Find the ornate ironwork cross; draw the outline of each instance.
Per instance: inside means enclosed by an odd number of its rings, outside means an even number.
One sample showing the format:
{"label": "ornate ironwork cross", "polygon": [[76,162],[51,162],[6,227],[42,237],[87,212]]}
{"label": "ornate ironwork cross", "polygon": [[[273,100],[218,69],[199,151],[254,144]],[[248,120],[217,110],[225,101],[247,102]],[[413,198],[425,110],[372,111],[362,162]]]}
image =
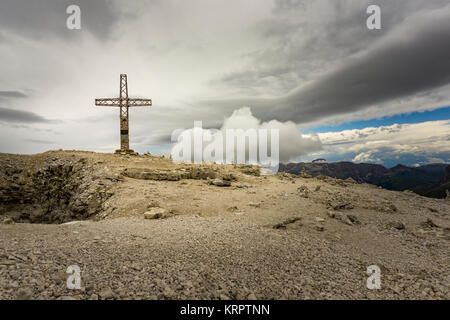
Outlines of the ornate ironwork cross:
{"label": "ornate ironwork cross", "polygon": [[134,151],[129,148],[129,107],[152,106],[152,99],[128,98],[127,74],[120,74],[120,94],[119,98],[107,98],[95,99],[95,105],[100,106],[109,106],[120,107],[120,149],[115,151],[117,153],[134,154]]}

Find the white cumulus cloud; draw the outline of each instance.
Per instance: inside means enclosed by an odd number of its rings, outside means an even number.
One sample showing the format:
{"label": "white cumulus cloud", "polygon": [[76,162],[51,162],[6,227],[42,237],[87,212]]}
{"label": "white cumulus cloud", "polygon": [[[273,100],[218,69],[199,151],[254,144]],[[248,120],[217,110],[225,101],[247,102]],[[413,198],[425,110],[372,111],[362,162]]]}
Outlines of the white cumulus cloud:
{"label": "white cumulus cloud", "polygon": [[383,163],[387,159],[398,161],[404,160],[407,158],[414,159],[421,159],[423,163],[438,162],[450,162],[450,120],[439,120],[408,124],[395,124],[388,126],[372,127],[334,132],[318,133],[319,137],[323,144],[323,150],[313,156],[333,156],[342,160],[350,160],[356,162],[368,162]]}
{"label": "white cumulus cloud", "polygon": [[[178,130],[176,136],[186,134],[191,137],[195,136],[196,129],[204,137],[210,135],[213,139],[219,135],[226,137],[227,130],[232,129],[242,129],[245,133],[249,129],[253,129],[257,131],[266,129],[269,134],[272,129],[278,130],[279,142],[279,161],[284,162],[292,161],[297,157],[321,150],[321,143],[319,137],[313,134],[309,135],[302,134],[295,123],[290,121],[284,122],[273,120],[267,122],[263,122],[252,114],[250,107],[243,107],[234,111],[231,116],[224,120],[220,130],[215,130],[199,128],[193,128],[186,130]],[[182,142],[180,141],[173,146],[172,151],[175,152],[182,149]],[[197,155],[202,154],[209,143],[204,143],[203,148],[197,151]],[[246,147],[247,161],[248,159],[248,141]],[[226,146],[223,147],[225,159]],[[191,154],[193,159],[195,151]],[[268,139],[270,144],[270,136]]]}

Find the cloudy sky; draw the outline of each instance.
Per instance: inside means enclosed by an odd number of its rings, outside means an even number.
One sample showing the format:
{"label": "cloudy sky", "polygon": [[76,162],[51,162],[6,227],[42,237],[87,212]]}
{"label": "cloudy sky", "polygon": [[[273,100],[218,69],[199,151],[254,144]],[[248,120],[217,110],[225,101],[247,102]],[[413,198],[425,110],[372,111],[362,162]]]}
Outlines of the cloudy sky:
{"label": "cloudy sky", "polygon": [[[94,107],[94,98],[119,96],[119,74],[128,73],[129,96],[153,98],[153,107],[132,109],[130,116],[130,144],[138,152],[167,153],[171,146],[170,139],[173,129],[192,128],[194,120],[200,120],[206,128],[220,128],[239,116],[239,123],[254,123],[259,126],[276,123],[285,134],[280,135],[280,153],[285,161],[307,161],[321,156],[333,161],[344,160],[379,163],[390,166],[399,162],[411,165],[450,161],[450,4],[448,0],[228,0],[155,0],[149,1],[67,0],[1,0],[0,5],[0,135],[0,152],[33,153],[54,149],[78,149],[111,152],[119,147],[118,108]],[[66,26],[66,7],[76,3],[81,9],[81,30],[69,30]],[[368,30],[366,9],[371,3],[381,6],[381,30]]]}

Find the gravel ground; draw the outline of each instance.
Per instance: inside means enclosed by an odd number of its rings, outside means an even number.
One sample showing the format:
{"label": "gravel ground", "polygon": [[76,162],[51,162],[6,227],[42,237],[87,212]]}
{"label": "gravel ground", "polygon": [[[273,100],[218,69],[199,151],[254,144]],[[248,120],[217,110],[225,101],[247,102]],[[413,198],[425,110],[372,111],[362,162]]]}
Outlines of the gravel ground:
{"label": "gravel ground", "polygon": [[[184,217],[180,216],[163,220],[145,220],[137,218],[120,218],[97,222],[82,222],[71,225],[13,225],[1,226],[0,295],[1,299],[25,298],[50,299],[72,297],[79,299],[185,299],[309,299],[434,298],[448,299],[448,264],[439,266],[438,261],[431,262],[432,253],[399,257],[391,255],[375,258],[376,254],[363,252],[354,245],[323,239],[318,235],[304,234],[298,230],[280,230],[256,225],[238,218],[227,219],[221,218]],[[366,267],[375,263],[382,267],[382,289],[374,291],[366,288]],[[82,290],[70,290],[66,288],[66,267],[76,264],[81,267]]]}
{"label": "gravel ground", "polygon": [[[108,187],[112,195],[103,205],[103,212],[88,220],[65,224],[32,224],[28,223],[0,224],[0,299],[449,299],[449,239],[450,201],[424,198],[407,192],[395,192],[333,179],[312,179],[281,175],[266,177],[237,175],[231,187],[218,187],[201,180],[153,181],[125,178]],[[367,268],[372,264],[381,268],[381,290],[370,290],[366,288]],[[81,289],[67,289],[67,267],[77,264],[81,270]],[[170,213],[166,219],[144,219],[144,211],[156,206],[164,208]]]}

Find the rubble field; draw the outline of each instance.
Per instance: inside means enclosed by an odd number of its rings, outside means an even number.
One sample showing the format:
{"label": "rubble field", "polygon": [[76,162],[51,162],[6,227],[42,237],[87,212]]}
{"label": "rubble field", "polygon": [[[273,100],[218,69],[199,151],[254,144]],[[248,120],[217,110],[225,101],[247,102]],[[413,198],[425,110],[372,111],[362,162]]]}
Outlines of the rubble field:
{"label": "rubble field", "polygon": [[[450,246],[450,200],[426,198],[410,192],[388,191],[371,185],[321,176],[313,178],[305,174],[298,176],[285,173],[262,176],[258,166],[205,164],[175,164],[169,159],[148,155],[120,155],[78,151],[51,151],[40,154],[30,155],[0,154],[0,299],[449,299]],[[378,265],[381,271],[381,290],[367,289],[367,267]],[[71,265],[79,265],[81,272],[81,288],[72,290],[67,288],[67,269]]]}

